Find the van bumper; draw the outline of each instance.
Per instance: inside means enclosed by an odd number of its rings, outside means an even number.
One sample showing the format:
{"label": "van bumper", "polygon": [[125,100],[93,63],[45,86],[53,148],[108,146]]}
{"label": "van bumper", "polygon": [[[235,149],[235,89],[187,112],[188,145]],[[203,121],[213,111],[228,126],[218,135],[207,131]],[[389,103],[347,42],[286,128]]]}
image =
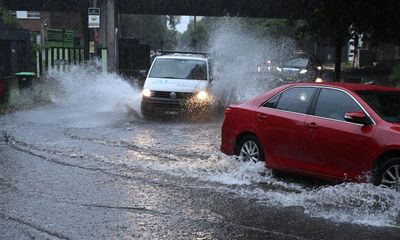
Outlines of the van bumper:
{"label": "van bumper", "polygon": [[143,98],[141,104],[141,112],[143,116],[171,115],[171,116],[176,115],[190,114],[196,112],[209,111],[210,107],[210,102],[194,102],[189,100],[177,99],[155,98],[149,97],[151,98]]}

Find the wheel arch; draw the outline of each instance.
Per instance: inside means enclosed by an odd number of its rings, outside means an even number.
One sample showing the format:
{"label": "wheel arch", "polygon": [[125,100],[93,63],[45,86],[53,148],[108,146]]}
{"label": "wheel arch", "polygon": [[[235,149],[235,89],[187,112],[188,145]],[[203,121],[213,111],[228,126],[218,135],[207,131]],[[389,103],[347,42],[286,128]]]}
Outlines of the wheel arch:
{"label": "wheel arch", "polygon": [[243,139],[248,136],[253,136],[255,137],[261,142],[259,137],[254,132],[250,131],[245,131],[241,133],[237,136],[237,137],[235,141],[234,150],[234,154],[237,155],[239,154],[240,143],[242,140]]}
{"label": "wheel arch", "polygon": [[374,162],[374,166],[372,167],[377,168],[375,167],[379,168],[382,167],[384,163],[393,158],[400,158],[400,149],[390,149],[380,154],[376,161]]}
{"label": "wheel arch", "polygon": [[381,154],[378,158],[374,163],[373,168],[372,183],[377,186],[382,184],[381,180],[387,164],[385,163],[388,163],[392,161],[396,161],[399,162],[400,160],[400,149],[390,149],[392,150],[388,150]]}

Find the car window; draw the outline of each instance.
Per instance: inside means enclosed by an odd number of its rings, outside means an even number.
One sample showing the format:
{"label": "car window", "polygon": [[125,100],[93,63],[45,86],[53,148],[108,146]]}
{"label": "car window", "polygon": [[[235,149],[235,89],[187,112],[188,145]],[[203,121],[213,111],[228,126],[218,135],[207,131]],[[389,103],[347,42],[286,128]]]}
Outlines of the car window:
{"label": "car window", "polygon": [[280,98],[281,94],[279,94],[275,96],[269,100],[265,103],[263,105],[264,107],[275,108],[277,107],[277,104]]}
{"label": "car window", "polygon": [[363,112],[362,108],[357,104],[357,102],[346,93],[342,91],[331,89],[322,89],[317,100],[314,115],[327,118],[340,120],[344,120],[345,113],[350,112]]}
{"label": "car window", "polygon": [[262,106],[266,107],[275,108],[277,109],[289,111],[301,113],[306,113],[314,91],[314,88],[310,87],[297,87],[295,88],[291,88],[278,95],[274,97],[268,101]]}
{"label": "car window", "polygon": [[391,122],[400,122],[400,93],[395,91],[391,92],[368,91],[359,91],[358,93],[376,112],[385,120]]}
{"label": "car window", "polygon": [[292,59],[288,61],[288,62],[283,65],[286,67],[291,67],[302,68],[306,68],[309,62],[309,59],[305,58],[294,58],[296,59]]}

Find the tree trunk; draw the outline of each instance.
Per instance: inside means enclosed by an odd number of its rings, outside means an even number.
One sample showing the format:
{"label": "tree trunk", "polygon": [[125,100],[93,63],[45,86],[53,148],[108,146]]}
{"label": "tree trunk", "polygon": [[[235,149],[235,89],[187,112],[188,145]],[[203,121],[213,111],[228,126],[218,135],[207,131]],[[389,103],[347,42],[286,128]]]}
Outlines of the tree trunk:
{"label": "tree trunk", "polygon": [[342,55],[343,39],[342,37],[338,37],[335,41],[335,65],[334,69],[335,73],[335,81],[338,82],[340,81],[341,69],[341,59]]}
{"label": "tree trunk", "polygon": [[353,56],[352,67],[354,68],[356,64],[356,57],[358,57],[357,54],[358,56],[358,51],[357,51],[359,43],[359,37],[357,33],[356,36],[354,38],[354,51]]}

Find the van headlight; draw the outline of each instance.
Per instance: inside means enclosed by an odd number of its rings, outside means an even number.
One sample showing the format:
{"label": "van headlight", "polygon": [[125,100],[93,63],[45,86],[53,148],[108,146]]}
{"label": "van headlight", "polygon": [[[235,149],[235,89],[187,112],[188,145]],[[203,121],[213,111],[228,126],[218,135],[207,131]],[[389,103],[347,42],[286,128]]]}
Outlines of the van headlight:
{"label": "van headlight", "polygon": [[207,92],[205,91],[201,91],[197,93],[197,99],[199,100],[203,100],[201,101],[206,100],[207,100],[209,96]]}
{"label": "van headlight", "polygon": [[304,74],[307,73],[307,69],[302,69],[300,72],[300,74]]}
{"label": "van headlight", "polygon": [[151,97],[152,95],[152,91],[148,89],[143,89],[142,94],[142,96],[147,97]]}

